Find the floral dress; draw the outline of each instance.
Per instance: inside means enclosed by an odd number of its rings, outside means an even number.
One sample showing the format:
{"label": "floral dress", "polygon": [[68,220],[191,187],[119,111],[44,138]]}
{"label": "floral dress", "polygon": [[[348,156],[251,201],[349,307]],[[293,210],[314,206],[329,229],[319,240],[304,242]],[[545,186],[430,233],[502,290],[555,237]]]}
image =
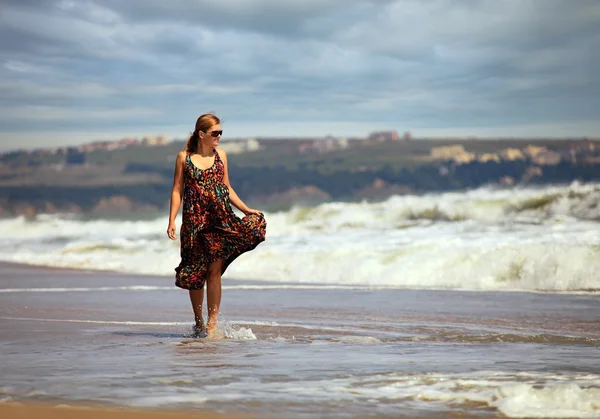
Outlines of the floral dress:
{"label": "floral dress", "polygon": [[266,222],[263,215],[251,214],[240,219],[234,212],[230,202],[229,190],[224,181],[224,165],[217,151],[214,150],[214,164],[206,170],[196,168],[187,152],[184,167],[184,186],[182,220],[180,235],[180,247],[181,263],[175,268],[176,276],[175,285],[180,288],[194,290],[202,289],[206,281],[209,263],[221,259],[223,260],[222,273],[240,255],[255,248],[259,243],[265,240],[266,230]]}

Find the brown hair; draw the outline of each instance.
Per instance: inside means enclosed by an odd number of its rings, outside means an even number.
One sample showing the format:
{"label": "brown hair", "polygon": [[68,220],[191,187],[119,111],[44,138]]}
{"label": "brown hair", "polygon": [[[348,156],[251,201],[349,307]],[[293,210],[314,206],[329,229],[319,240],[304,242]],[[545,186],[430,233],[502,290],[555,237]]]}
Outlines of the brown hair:
{"label": "brown hair", "polygon": [[196,122],[194,131],[189,138],[186,145],[185,150],[190,153],[195,153],[198,151],[199,131],[205,132],[213,126],[221,123],[220,119],[214,114],[208,113],[209,114],[204,114],[199,117]]}

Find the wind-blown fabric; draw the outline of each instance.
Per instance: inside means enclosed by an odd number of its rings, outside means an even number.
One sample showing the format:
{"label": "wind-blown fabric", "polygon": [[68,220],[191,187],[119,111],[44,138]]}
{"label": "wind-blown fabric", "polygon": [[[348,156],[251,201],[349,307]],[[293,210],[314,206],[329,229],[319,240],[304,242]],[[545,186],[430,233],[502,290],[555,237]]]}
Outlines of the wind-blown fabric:
{"label": "wind-blown fabric", "polygon": [[186,154],[184,169],[184,188],[182,218],[182,225],[180,231],[180,264],[175,268],[176,276],[175,285],[180,288],[195,290],[203,288],[207,278],[209,264],[219,259],[223,260],[222,274],[238,256],[253,249],[266,238],[266,221],[263,214],[250,214],[240,219],[234,212],[230,202],[229,189],[224,182],[224,165],[217,151],[214,149],[214,164],[209,168],[204,170],[195,166],[191,160],[189,153]]}

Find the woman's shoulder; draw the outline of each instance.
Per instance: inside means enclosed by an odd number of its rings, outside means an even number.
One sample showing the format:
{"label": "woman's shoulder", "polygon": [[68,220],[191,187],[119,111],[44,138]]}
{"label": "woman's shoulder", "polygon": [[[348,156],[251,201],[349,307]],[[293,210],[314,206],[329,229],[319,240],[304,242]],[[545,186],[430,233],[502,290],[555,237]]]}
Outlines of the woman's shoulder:
{"label": "woman's shoulder", "polygon": [[215,148],[215,150],[220,157],[222,158],[226,158],[227,156],[225,151],[221,148]]}
{"label": "woman's shoulder", "polygon": [[185,150],[183,151],[178,152],[176,159],[177,162],[179,163],[185,161],[185,160],[189,153]]}

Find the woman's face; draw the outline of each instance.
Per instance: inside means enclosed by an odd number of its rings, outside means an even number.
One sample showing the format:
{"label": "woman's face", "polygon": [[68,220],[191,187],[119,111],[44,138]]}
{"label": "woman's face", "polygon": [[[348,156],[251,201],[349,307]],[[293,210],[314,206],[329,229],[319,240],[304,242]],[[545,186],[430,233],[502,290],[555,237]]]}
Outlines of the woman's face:
{"label": "woman's face", "polygon": [[214,125],[205,132],[200,132],[201,140],[206,146],[214,147],[218,146],[219,141],[222,133],[220,124],[216,124],[218,125]]}

